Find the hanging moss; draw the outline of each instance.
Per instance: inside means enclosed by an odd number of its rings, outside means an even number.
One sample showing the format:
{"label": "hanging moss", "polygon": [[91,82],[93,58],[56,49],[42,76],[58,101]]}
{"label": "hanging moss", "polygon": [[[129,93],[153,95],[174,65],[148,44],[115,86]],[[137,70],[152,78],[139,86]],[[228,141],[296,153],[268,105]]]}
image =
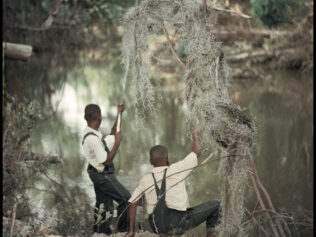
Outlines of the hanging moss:
{"label": "hanging moss", "polygon": [[187,116],[188,131],[198,122],[201,132],[200,137],[202,149],[207,150],[211,144],[231,154],[229,159],[222,160],[218,172],[223,181],[221,197],[222,205],[222,220],[217,230],[219,237],[236,235],[241,236],[247,236],[247,229],[242,223],[244,212],[244,192],[248,179],[249,165],[246,156],[253,145],[253,139],[255,132],[255,125],[247,112],[231,102],[228,92],[229,82],[231,75],[230,69],[226,62],[220,43],[216,41],[213,30],[215,26],[212,20],[214,15],[212,9],[208,9],[206,22],[200,3],[192,0],[178,0],[174,1],[156,0],[146,0],[139,5],[128,10],[123,19],[124,34],[123,39],[123,63],[127,70],[132,69],[132,81],[129,90],[132,104],[135,108],[137,125],[141,123],[144,115],[140,110],[146,109],[153,110],[155,105],[155,97],[158,93],[155,87],[151,82],[148,55],[148,37],[153,34],[160,35],[177,30],[181,40],[186,42],[186,60],[183,79],[186,85],[183,97],[188,109]]}

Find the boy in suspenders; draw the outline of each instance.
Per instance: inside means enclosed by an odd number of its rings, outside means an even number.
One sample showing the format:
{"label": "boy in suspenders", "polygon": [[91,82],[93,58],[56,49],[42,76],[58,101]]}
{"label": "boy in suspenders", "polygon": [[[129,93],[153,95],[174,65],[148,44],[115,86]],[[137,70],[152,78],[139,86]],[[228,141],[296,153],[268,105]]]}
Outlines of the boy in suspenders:
{"label": "boy in suspenders", "polygon": [[150,149],[150,162],[154,167],[151,172],[143,177],[140,181],[138,186],[134,191],[131,198],[129,199],[130,207],[129,205],[130,228],[125,237],[135,237],[135,222],[137,203],[140,198],[145,195],[147,207],[147,212],[149,216],[148,220],[152,229],[156,233],[166,235],[180,235],[206,221],[207,237],[215,237],[215,227],[218,223],[220,212],[220,202],[217,200],[212,200],[191,208],[189,208],[189,201],[184,179],[188,176],[194,167],[198,165],[197,159],[200,154],[198,135],[198,129],[193,129],[193,145],[192,152],[187,155],[184,159],[173,164],[169,165],[168,150],[163,146],[159,145],[155,146]]}
{"label": "boy in suspenders", "polygon": [[[114,173],[115,170],[113,161],[120,145],[122,137],[121,132],[116,132],[116,121],[109,136],[104,136],[99,129],[102,119],[100,107],[95,104],[90,104],[85,107],[85,113],[84,117],[87,122],[87,127],[85,128],[82,143],[84,154],[89,164],[87,170],[90,178],[93,183],[96,196],[96,202],[94,216],[95,221],[94,226],[94,232],[110,235],[112,231],[110,227],[113,213],[113,199],[118,203],[118,217],[122,213],[127,206],[130,195],[129,191],[118,181]],[[126,232],[128,228],[128,217],[126,211],[119,219],[117,227],[118,232]],[[118,112],[124,112],[124,105],[118,105]]]}

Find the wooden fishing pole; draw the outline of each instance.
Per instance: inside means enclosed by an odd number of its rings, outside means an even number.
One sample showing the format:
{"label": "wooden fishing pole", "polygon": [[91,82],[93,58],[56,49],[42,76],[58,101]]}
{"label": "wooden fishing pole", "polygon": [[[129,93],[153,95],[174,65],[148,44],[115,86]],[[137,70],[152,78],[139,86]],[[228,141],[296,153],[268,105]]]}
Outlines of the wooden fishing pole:
{"label": "wooden fishing pole", "polygon": [[[122,94],[120,100],[120,105],[122,105],[125,97],[125,93],[126,89],[127,78],[129,67],[129,60],[127,60],[127,61],[124,77],[123,85],[123,89]],[[116,128],[116,132],[119,132],[121,128],[122,114],[122,112],[118,111],[117,120]]]}

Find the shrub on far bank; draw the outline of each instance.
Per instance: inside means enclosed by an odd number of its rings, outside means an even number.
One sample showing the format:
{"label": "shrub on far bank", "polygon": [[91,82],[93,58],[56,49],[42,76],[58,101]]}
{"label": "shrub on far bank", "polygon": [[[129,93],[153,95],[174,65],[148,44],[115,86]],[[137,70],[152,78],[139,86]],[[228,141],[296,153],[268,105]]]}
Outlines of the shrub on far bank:
{"label": "shrub on far bank", "polygon": [[265,25],[271,28],[271,27],[278,26],[285,23],[293,23],[292,19],[288,16],[291,15],[294,13],[300,14],[300,11],[302,7],[303,6],[296,1],[294,0],[250,0],[251,6],[252,15],[259,21],[263,23]]}

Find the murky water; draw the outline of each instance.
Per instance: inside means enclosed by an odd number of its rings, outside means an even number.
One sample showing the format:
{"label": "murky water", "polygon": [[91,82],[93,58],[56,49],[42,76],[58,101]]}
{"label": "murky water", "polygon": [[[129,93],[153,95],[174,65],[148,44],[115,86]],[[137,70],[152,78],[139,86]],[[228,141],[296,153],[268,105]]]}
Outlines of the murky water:
{"label": "murky water", "polygon": [[[263,184],[270,194],[276,209],[293,214],[302,209],[313,210],[313,86],[311,76],[288,73],[276,73],[268,72],[264,81],[233,81],[230,90],[231,97],[234,102],[247,109],[254,118],[258,128],[258,134],[256,138],[256,144],[253,154]],[[59,182],[66,184],[64,189],[77,187],[88,194],[89,204],[94,205],[94,193],[92,184],[86,172],[86,164],[80,147],[82,131],[86,125],[83,116],[83,111],[86,104],[91,103],[96,103],[100,105],[104,119],[101,126],[106,131],[110,131],[116,115],[116,105],[119,101],[122,84],[122,78],[121,74],[102,68],[87,66],[85,68],[68,74],[67,82],[61,91],[57,92],[52,98],[52,107],[56,109],[57,114],[37,129],[33,135],[32,139],[34,151],[59,155],[63,160],[63,164],[52,167],[48,175]],[[123,115],[122,131],[123,139],[115,163],[118,177],[131,193],[137,185],[139,179],[152,168],[148,161],[149,156],[148,151],[153,145],[160,144],[165,145],[169,150],[169,156],[172,162],[182,159],[191,151],[192,144],[187,135],[187,131],[184,106],[181,101],[181,95],[183,87],[180,79],[172,79],[165,80],[160,102],[156,105],[157,111],[144,117],[144,129],[133,130],[134,110],[129,106],[127,94],[126,111]],[[220,199],[220,181],[217,176],[218,162],[212,162],[194,171],[187,181],[187,185],[191,206],[213,199]],[[48,193],[42,194],[39,191],[33,200],[38,206],[43,205],[52,208],[56,200],[50,198]],[[33,184],[39,188],[54,189],[44,177]],[[249,190],[247,205],[251,210],[255,204],[254,193]],[[140,209],[138,214],[143,217],[144,211]],[[201,160],[205,159],[209,154],[203,154]],[[41,204],[37,200],[44,200]]]}

